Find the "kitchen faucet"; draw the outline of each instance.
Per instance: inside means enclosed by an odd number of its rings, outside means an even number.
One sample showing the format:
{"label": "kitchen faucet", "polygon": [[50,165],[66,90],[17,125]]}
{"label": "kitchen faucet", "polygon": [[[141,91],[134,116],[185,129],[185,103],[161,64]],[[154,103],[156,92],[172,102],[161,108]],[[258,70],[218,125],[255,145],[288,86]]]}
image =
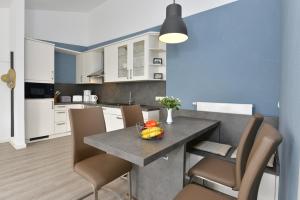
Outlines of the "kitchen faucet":
{"label": "kitchen faucet", "polygon": [[133,102],[132,96],[132,92],[130,90],[129,94],[129,98],[128,103],[130,106]]}

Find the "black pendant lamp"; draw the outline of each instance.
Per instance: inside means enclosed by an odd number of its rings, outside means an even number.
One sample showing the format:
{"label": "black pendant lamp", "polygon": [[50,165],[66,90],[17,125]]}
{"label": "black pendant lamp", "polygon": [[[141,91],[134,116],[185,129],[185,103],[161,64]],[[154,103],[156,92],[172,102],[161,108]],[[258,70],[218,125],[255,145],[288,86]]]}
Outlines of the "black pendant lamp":
{"label": "black pendant lamp", "polygon": [[181,5],[175,3],[175,0],[174,0],[173,4],[168,5],[166,11],[166,18],[161,28],[160,33],[159,40],[165,43],[180,43],[185,42],[188,38],[187,28],[182,18],[182,9]]}

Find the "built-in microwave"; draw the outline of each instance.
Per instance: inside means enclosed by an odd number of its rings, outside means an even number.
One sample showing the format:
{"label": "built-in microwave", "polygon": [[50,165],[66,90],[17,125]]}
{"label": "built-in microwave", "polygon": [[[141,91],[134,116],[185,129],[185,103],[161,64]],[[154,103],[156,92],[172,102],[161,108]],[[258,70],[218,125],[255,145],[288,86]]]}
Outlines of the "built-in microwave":
{"label": "built-in microwave", "polygon": [[26,82],[25,85],[25,99],[32,99],[49,98],[54,98],[54,84],[42,83],[38,83]]}

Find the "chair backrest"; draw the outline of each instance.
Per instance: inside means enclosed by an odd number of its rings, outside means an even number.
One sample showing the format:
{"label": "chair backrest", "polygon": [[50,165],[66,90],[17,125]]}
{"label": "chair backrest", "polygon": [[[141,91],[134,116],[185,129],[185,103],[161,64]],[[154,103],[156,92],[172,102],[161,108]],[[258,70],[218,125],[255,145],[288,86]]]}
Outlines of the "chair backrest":
{"label": "chair backrest", "polygon": [[106,132],[104,117],[102,108],[98,107],[97,108],[77,109],[70,109],[69,114],[70,112],[70,121],[72,133],[73,143],[73,166],[78,162],[88,158],[99,154],[100,153],[106,153],[84,143],[84,137],[95,134],[102,133]]}
{"label": "chair backrest", "polygon": [[245,173],[247,161],[258,131],[264,119],[263,115],[257,114],[256,114],[250,118],[245,129],[244,130],[243,134],[241,136],[240,141],[238,147],[236,161],[235,172],[236,184],[234,189],[238,191],[244,174]]}
{"label": "chair backrest", "polygon": [[276,151],[278,147],[282,140],[282,137],[278,131],[269,124],[263,124],[256,138],[248,159],[247,164],[246,171],[243,178],[238,196],[238,200],[256,200],[261,179],[263,175],[265,167],[266,167],[268,162],[270,158]]}
{"label": "chair backrest", "polygon": [[139,106],[141,105],[132,105],[128,106],[122,106],[121,108],[124,125],[125,128],[129,127],[134,126],[138,123],[143,123],[144,121],[144,120],[141,107]]}

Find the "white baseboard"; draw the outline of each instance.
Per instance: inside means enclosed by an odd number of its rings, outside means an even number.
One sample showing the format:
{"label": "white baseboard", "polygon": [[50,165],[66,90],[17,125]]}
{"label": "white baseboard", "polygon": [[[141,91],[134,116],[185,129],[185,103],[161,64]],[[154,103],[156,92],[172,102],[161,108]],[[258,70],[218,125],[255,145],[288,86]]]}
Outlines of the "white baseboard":
{"label": "white baseboard", "polygon": [[26,148],[27,147],[26,143],[18,144],[17,144],[12,140],[8,142],[17,150],[20,150]]}
{"label": "white baseboard", "polygon": [[70,136],[71,134],[71,132],[66,132],[64,133],[54,134],[49,136],[49,139],[52,139],[61,137]]}
{"label": "white baseboard", "polygon": [[0,139],[0,143],[6,143],[10,142],[10,138],[6,138],[8,139]]}

